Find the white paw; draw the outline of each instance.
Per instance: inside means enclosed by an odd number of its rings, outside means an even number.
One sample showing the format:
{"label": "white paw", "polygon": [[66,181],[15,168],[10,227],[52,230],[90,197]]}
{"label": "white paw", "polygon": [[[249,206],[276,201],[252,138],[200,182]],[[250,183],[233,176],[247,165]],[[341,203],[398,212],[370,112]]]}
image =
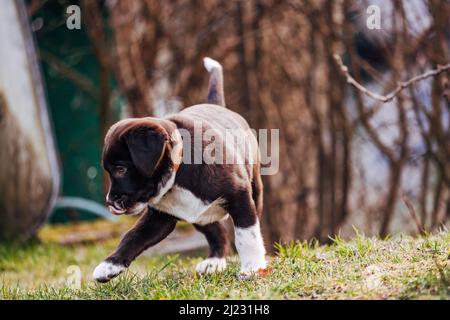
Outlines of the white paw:
{"label": "white paw", "polygon": [[221,272],[225,270],[226,266],[226,260],[227,259],[223,258],[211,257],[213,258],[208,258],[196,265],[196,272],[200,274],[208,273]]}
{"label": "white paw", "polygon": [[243,265],[241,265],[240,274],[241,275],[239,275],[241,279],[245,279],[251,277],[267,270],[267,263],[265,259],[259,259],[252,261],[248,262]]}
{"label": "white paw", "polygon": [[267,271],[267,263],[265,257],[265,249],[260,228],[259,221],[257,221],[255,225],[245,228],[235,227],[235,244],[241,261],[240,278],[246,278],[255,275],[264,275]]}
{"label": "white paw", "polygon": [[126,267],[122,265],[118,264],[114,264],[110,262],[106,261],[103,261],[96,267],[93,273],[93,277],[96,281],[101,282],[106,282],[110,280],[118,275],[124,270],[126,269]]}

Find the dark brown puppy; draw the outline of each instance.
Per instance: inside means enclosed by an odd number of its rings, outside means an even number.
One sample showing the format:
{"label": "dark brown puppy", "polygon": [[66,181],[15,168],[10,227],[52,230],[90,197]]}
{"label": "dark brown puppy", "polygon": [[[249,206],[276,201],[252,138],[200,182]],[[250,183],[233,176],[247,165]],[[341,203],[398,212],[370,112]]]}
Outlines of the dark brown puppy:
{"label": "dark brown puppy", "polygon": [[103,154],[103,166],[110,176],[111,184],[106,201],[113,214],[142,214],[140,220],[124,237],[116,250],[95,269],[93,276],[97,281],[106,282],[121,273],[144,250],[162,240],[174,230],[177,220],[184,220],[191,223],[205,235],[210,246],[210,256],[196,266],[199,273],[221,271],[226,268],[225,256],[228,244],[225,231],[220,221],[231,215],[235,228],[236,247],[241,260],[241,274],[248,275],[266,267],[264,243],[260,232],[259,219],[262,209],[262,188],[258,144],[246,121],[238,114],[224,107],[222,66],[216,61],[205,57],[205,67],[211,74],[208,93],[208,104],[192,106],[178,113],[161,119],[148,117],[122,120],[111,127],[105,139]]}

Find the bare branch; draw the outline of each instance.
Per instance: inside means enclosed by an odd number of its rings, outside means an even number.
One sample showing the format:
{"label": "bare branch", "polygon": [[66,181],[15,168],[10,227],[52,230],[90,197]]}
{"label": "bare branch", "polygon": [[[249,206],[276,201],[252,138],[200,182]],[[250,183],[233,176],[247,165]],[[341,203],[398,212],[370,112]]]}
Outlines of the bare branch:
{"label": "bare branch", "polygon": [[413,205],[409,199],[406,194],[403,194],[402,199],[408,210],[416,226],[419,233],[419,234],[423,234],[425,231],[425,229],[423,225],[420,221],[417,214],[415,209]]}
{"label": "bare branch", "polygon": [[439,65],[437,69],[430,70],[422,74],[416,76],[404,82],[399,83],[399,84],[393,91],[386,95],[381,95],[373,92],[369,90],[355,80],[350,74],[347,66],[345,66],[341,58],[338,54],[334,54],[333,56],[335,60],[341,71],[346,78],[347,82],[366,95],[376,100],[380,101],[384,103],[388,102],[395,98],[399,93],[409,86],[416,82],[423,80],[427,78],[436,76],[445,71],[450,70],[450,63],[445,65]]}
{"label": "bare branch", "polygon": [[65,63],[47,51],[41,50],[40,55],[41,59],[52,67],[60,73],[64,77],[70,80],[77,86],[87,93],[94,99],[98,99],[98,92],[94,84],[91,80],[75,70],[75,69]]}

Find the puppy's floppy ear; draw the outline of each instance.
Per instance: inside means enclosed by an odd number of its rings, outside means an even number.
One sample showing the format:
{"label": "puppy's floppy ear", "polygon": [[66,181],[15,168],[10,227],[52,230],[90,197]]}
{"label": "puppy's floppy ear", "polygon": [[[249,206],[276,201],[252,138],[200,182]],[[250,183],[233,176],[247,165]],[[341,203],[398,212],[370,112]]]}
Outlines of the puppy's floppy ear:
{"label": "puppy's floppy ear", "polygon": [[158,166],[165,152],[167,139],[163,133],[147,127],[138,127],[129,131],[124,137],[128,147],[133,163],[143,176],[151,176]]}

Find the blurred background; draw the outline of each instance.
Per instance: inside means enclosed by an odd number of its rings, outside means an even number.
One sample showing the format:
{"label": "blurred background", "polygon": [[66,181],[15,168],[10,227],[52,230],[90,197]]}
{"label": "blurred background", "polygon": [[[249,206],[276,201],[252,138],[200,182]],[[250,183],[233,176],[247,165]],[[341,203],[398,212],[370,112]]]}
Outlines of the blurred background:
{"label": "blurred background", "polygon": [[[280,168],[277,174],[263,177],[265,192],[262,226],[268,249],[274,242],[317,239],[323,243],[336,234],[352,236],[354,227],[369,235],[386,235],[401,232],[416,234],[443,228],[450,219],[450,101],[449,72],[441,72],[409,86],[387,102],[376,100],[349,85],[333,55],[339,55],[355,80],[371,91],[384,95],[394,90],[400,82],[450,62],[450,0],[371,0],[318,0],[176,1],[8,0],[0,3],[0,239],[28,239],[45,223],[70,225],[98,219],[112,219],[103,206],[108,183],[100,164],[102,141],[109,126],[119,119],[132,116],[162,116],[205,101],[208,76],[202,65],[202,57],[209,56],[223,63],[227,106],[245,117],[253,128],[280,129]],[[75,24],[78,11],[81,24],[79,29]]]}

